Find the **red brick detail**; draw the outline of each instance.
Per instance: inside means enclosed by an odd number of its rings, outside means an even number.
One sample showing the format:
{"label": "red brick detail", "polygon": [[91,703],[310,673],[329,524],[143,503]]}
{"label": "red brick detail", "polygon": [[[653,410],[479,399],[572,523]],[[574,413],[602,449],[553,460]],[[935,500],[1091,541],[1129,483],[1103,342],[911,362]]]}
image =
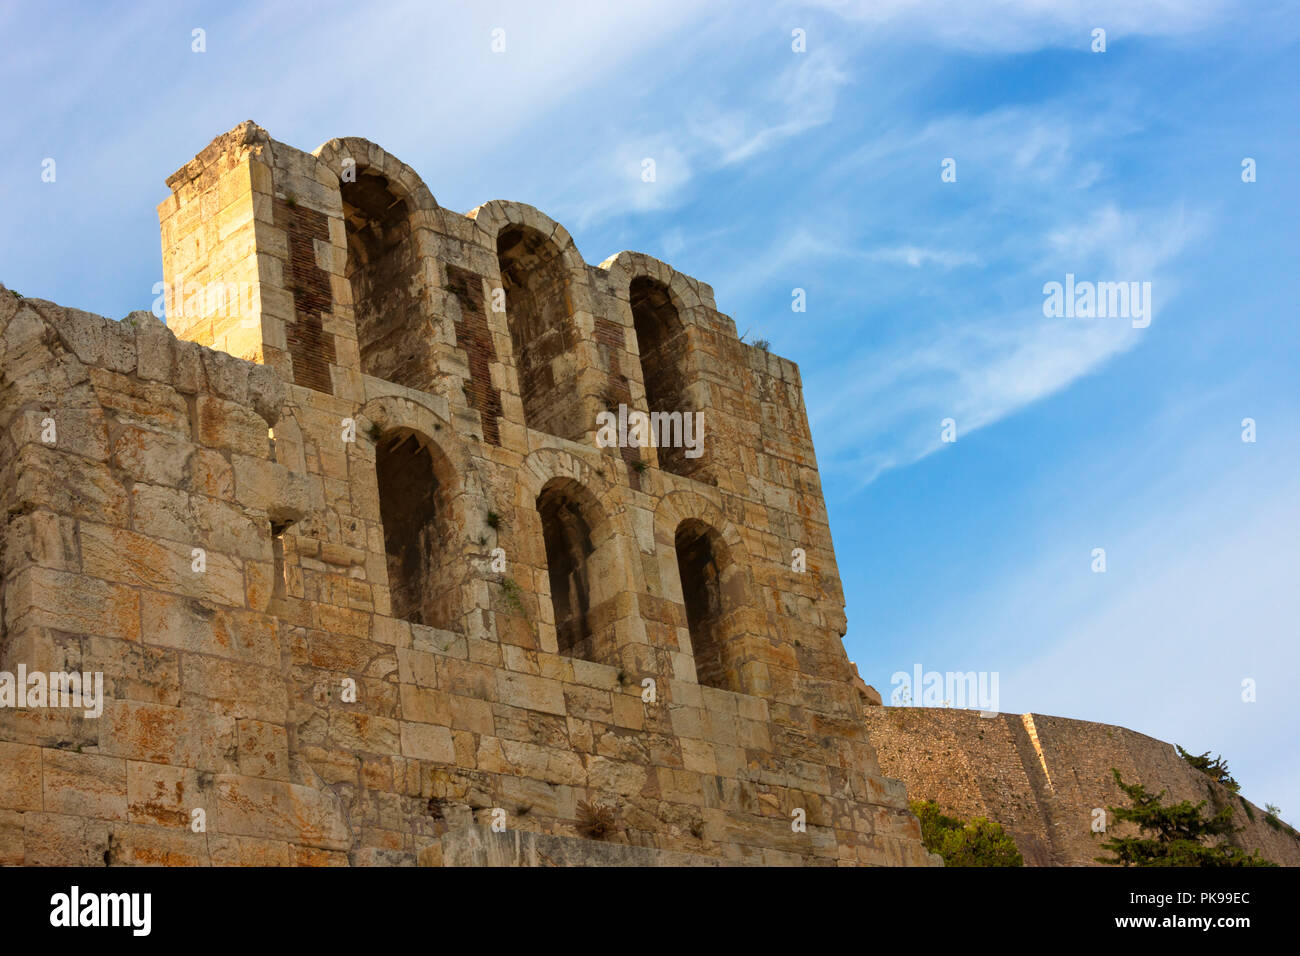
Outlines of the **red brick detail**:
{"label": "red brick detail", "polygon": [[[599,348],[607,370],[606,405],[609,410],[617,413],[618,404],[625,404],[631,409],[630,385],[626,376],[622,374],[619,356],[625,349],[624,327],[607,319],[596,317],[594,325],[594,338]],[[639,449],[626,446],[620,449],[620,454],[628,467],[628,479],[633,490],[640,490],[640,475],[635,463],[642,461]]]}
{"label": "red brick detail", "polygon": [[482,276],[447,263],[446,289],[458,297],[462,319],[454,323],[457,347],[465,351],[468,359],[470,378],[464,388],[469,405],[480,413],[484,440],[492,445],[500,445],[498,420],[503,411],[499,390],[491,385],[490,364],[496,360],[495,350],[487,322],[483,292]]}
{"label": "red brick detail", "polygon": [[333,336],[323,330],[323,315],[332,312],[333,304],[329,274],[318,266],[316,259],[315,240],[329,241],[328,218],[323,214],[277,198],[274,203],[274,224],[287,232],[289,257],[286,280],[294,301],[294,319],[286,326],[286,339],[292,362],[295,383],[326,393],[332,393],[330,367],[336,360]]}

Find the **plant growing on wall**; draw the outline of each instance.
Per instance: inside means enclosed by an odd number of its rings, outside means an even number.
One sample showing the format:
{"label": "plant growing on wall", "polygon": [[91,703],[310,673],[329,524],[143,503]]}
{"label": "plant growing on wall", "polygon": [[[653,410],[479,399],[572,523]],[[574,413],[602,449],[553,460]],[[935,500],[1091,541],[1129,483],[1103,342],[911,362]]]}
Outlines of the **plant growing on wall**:
{"label": "plant growing on wall", "polygon": [[1296,839],[1300,839],[1300,836],[1295,829],[1285,822],[1280,819],[1281,810],[1277,805],[1270,803],[1265,805],[1266,814],[1264,818],[1266,823],[1275,830],[1286,833]]}
{"label": "plant growing on wall", "polygon": [[1211,759],[1208,751],[1199,755],[1193,755],[1176,743],[1176,748],[1180,756],[1185,761],[1194,768],[1220,783],[1233,793],[1239,793],[1240,786],[1230,775],[1226,762],[1220,755]]}
{"label": "plant growing on wall", "polygon": [[521,616],[527,617],[526,609],[523,604],[519,585],[512,578],[505,578],[500,583],[509,606]]}
{"label": "plant growing on wall", "polygon": [[922,839],[926,849],[941,856],[946,866],[967,867],[1023,867],[1023,858],[1014,843],[999,823],[980,817],[967,821],[945,815],[935,801],[910,801],[910,807],[921,823]]}
{"label": "plant growing on wall", "polygon": [[578,813],[578,828],[586,837],[593,839],[601,839],[609,836],[614,832],[616,825],[616,818],[613,809],[602,804],[579,801],[576,806]]}

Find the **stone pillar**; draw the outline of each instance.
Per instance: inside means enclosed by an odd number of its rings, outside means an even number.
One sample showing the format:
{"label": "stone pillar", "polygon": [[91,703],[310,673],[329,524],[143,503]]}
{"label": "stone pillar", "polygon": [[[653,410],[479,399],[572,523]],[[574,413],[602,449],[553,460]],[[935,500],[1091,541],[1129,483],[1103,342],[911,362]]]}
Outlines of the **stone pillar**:
{"label": "stone pillar", "polygon": [[317,158],[272,140],[263,129],[248,121],[220,137],[166,181],[173,194],[159,206],[168,325],[178,336],[276,369],[283,380],[358,402],[363,398],[350,285],[346,278],[346,238],[337,176]]}

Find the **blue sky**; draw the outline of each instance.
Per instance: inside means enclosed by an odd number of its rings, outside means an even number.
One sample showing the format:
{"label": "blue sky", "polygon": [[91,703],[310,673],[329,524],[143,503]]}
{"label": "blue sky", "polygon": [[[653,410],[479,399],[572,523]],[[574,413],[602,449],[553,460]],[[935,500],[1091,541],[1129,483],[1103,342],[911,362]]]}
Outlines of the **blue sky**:
{"label": "blue sky", "polygon": [[[337,135],[367,136],[418,170],[442,205],[463,211],[495,197],[531,202],[565,224],[590,263],[625,248],[648,252],[709,283],[738,328],[800,363],[848,605],[847,651],[886,697],[892,672],[913,669],[998,671],[1002,711],[1034,711],[1113,723],[1227,757],[1247,796],[1300,818],[1300,701],[1286,682],[1300,676],[1300,449],[1298,209],[1300,14],[1281,3],[960,3],[682,4],[319,4],[311,16],[226,3],[1,7],[0,280],[22,292],[116,317],[151,304],[161,269],[155,205],[167,194],[162,180],[220,133],[251,117],[279,139],[308,150]],[[1088,280],[1151,281],[1155,317],[1144,330],[1122,319],[1044,318],[1042,286],[1069,273]],[[958,441],[940,443],[940,421],[956,420]],[[1257,160],[1258,181],[1241,182],[1242,158]],[[1107,52],[1090,51],[1093,28],[1107,29]],[[807,313],[790,311],[794,287],[807,290]],[[657,182],[641,182],[642,158],[656,159]],[[1244,417],[1257,420],[1258,441],[1240,441]],[[1107,573],[1090,570],[1095,547],[1107,549]],[[940,182],[940,163],[955,158],[957,182]],[[56,159],[57,182],[40,182],[43,159]],[[191,52],[192,29],[206,30],[206,53]],[[1244,678],[1257,681],[1257,702],[1241,702]],[[495,27],[506,30],[506,53],[489,49]],[[807,52],[790,49],[793,29],[806,31]]]}

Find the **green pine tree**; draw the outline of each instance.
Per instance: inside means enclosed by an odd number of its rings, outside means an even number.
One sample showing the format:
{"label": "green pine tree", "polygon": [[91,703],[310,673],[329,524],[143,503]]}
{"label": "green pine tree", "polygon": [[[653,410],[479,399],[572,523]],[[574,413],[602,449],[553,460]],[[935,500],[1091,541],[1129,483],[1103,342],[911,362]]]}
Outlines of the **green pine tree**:
{"label": "green pine tree", "polygon": [[1226,842],[1228,837],[1239,830],[1232,822],[1233,809],[1227,804],[1210,818],[1201,814],[1206,801],[1195,804],[1185,800],[1169,806],[1162,805],[1165,792],[1150,795],[1140,783],[1125,784],[1118,770],[1112,769],[1116,783],[1129,799],[1132,807],[1107,807],[1115,821],[1136,823],[1140,836],[1112,837],[1101,846],[1113,856],[1096,858],[1098,862],[1128,866],[1236,867],[1241,866],[1276,866],[1255,852],[1250,854]]}
{"label": "green pine tree", "polygon": [[1193,755],[1176,743],[1176,748],[1181,758],[1194,768],[1221,784],[1234,794],[1239,792],[1240,786],[1230,774],[1225,760],[1220,756],[1211,759],[1208,751],[1200,755]]}

